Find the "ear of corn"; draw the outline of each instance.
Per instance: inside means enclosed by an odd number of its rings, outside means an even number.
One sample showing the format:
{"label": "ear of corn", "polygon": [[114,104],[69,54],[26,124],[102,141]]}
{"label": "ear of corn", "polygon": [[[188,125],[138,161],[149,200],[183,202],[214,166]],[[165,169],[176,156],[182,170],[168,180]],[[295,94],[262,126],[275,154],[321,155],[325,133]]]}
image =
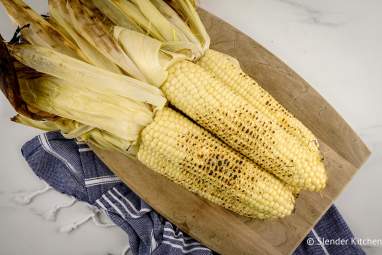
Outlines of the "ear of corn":
{"label": "ear of corn", "polygon": [[[123,138],[96,128],[81,130],[84,125],[78,122],[61,118],[54,121],[35,121],[19,115],[15,120],[20,123],[48,130],[60,130],[68,137],[76,137],[81,140],[92,143],[101,148],[117,150],[131,156],[135,155],[144,164],[178,184],[210,201],[242,215],[262,219],[283,217],[291,214],[294,207],[294,198],[290,189],[271,175],[259,168],[246,158],[234,151],[214,137],[209,133],[191,122],[180,114],[169,108],[165,108],[157,112],[153,122],[143,129],[139,146],[133,146]],[[60,100],[55,96],[44,96],[54,101]],[[70,111],[82,111],[80,107]],[[36,93],[36,88],[27,90]],[[81,100],[85,99],[80,95]]]}
{"label": "ear of corn", "polygon": [[196,63],[211,73],[226,86],[232,89],[236,93],[245,99],[250,104],[258,108],[268,116],[276,121],[286,132],[295,137],[310,150],[315,153],[319,152],[318,144],[317,140],[310,130],[306,128],[303,124],[290,113],[267,92],[253,79],[242,70],[238,61],[230,56],[213,50],[208,50],[206,54]]}
{"label": "ear of corn", "polygon": [[[326,174],[316,140],[312,133],[308,130],[258,85],[252,86],[254,81],[246,77],[235,60],[222,57],[210,58],[214,52],[207,49],[205,55],[199,60],[197,65],[187,61],[181,60],[169,67],[167,77],[161,88],[171,103],[202,126],[212,132],[229,145],[289,184],[298,188],[316,191],[322,190],[326,184]],[[198,38],[201,44],[205,40],[205,45],[209,45],[209,38],[200,19],[191,3],[187,0],[168,1],[181,17],[186,20],[189,27]],[[140,6],[141,10],[150,9],[154,6],[167,17],[175,17],[172,12],[163,7],[164,2],[159,0],[153,0],[154,5]],[[128,54],[134,51],[134,47],[123,47]],[[156,24],[157,28],[165,27],[159,20]],[[131,40],[127,35],[120,43]],[[171,43],[171,39],[165,37],[166,42],[162,46],[167,43]],[[142,1],[140,5],[145,5],[147,1]],[[180,37],[179,41],[188,41]],[[177,26],[181,31],[183,26]]]}
{"label": "ear of corn", "polygon": [[294,199],[292,194],[285,185],[266,172],[260,169],[249,160],[232,150],[204,130],[169,108],[165,108],[157,113],[153,122],[143,130],[140,147],[138,153],[138,159],[150,168],[191,191],[217,204],[242,215],[263,219],[268,218],[282,217],[290,214],[293,209]]}
{"label": "ear of corn", "polygon": [[290,135],[272,118],[268,117],[260,106],[250,105],[230,89],[199,66],[187,61],[182,61],[170,67],[168,78],[161,88],[171,103],[202,126],[216,135],[230,146],[248,157],[289,184],[305,189],[315,191],[323,189],[326,183],[326,173],[319,154],[308,151],[295,137]]}
{"label": "ear of corn", "polygon": [[[49,129],[59,129],[68,137],[77,137],[82,140],[95,143],[102,148],[115,149],[131,155],[130,147],[136,148],[138,160],[193,192],[217,204],[242,215],[263,219],[282,217],[290,214],[294,206],[294,198],[290,189],[271,175],[259,168],[253,163],[224,144],[207,132],[172,110],[166,107],[158,111],[153,121],[147,113],[147,119],[135,118],[136,114],[143,115],[143,109],[137,109],[137,113],[132,112],[132,105],[116,95],[112,96],[108,94],[99,93],[50,76],[44,76],[29,80],[20,80],[22,97],[30,105],[62,117],[58,120],[43,123],[19,118],[19,122]],[[139,138],[139,146],[134,147]],[[140,127],[136,131],[133,127]]]}
{"label": "ear of corn", "polygon": [[[76,138],[93,143],[103,148],[117,150],[129,155],[134,154],[144,164],[175,182],[211,201],[242,215],[264,219],[282,217],[290,214],[294,205],[294,195],[302,189],[318,191],[325,187],[326,177],[325,170],[317,147],[310,148],[306,141],[313,137],[307,132],[268,95],[258,87],[252,96],[257,96],[256,101],[249,97],[251,80],[236,77],[241,70],[237,62],[219,54],[210,61],[209,38],[191,0],[164,1],[160,0],[102,1],[94,0],[83,3],[79,0],[51,0],[52,24],[81,53],[73,57],[52,50],[54,44],[47,39],[33,35],[33,45],[13,45],[8,48],[15,59],[41,73],[37,77],[19,76],[21,97],[29,107],[58,117],[44,122],[33,120],[20,115],[14,120],[27,125],[48,129],[60,129],[68,138]],[[171,104],[200,124],[205,130],[173,110],[164,106],[166,102],[162,91]],[[128,26],[128,28],[110,26],[110,21]],[[197,64],[187,61],[205,55]],[[221,58],[221,71],[214,66]],[[118,73],[119,69],[133,78]]]}

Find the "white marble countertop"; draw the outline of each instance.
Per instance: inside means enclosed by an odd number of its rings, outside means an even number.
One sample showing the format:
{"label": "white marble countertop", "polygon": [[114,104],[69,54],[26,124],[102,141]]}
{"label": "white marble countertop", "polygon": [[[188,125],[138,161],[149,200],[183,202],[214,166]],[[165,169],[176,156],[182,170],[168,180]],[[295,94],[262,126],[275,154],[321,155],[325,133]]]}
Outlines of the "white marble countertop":
{"label": "white marble countertop", "polygon": [[[201,6],[231,23],[255,39],[289,65],[323,95],[367,143],[373,154],[335,203],[358,238],[382,239],[382,187],[380,183],[382,179],[382,31],[382,2],[378,0],[323,0],[319,1],[287,0],[200,0]],[[44,186],[27,166],[20,153],[21,145],[40,131],[13,124],[9,119],[14,113],[1,95],[0,98],[0,254],[14,255],[25,254],[56,255],[65,254],[98,255],[119,254],[127,244],[127,235],[117,228],[101,229],[89,222],[71,234],[58,233],[59,226],[80,218],[88,213],[85,204],[78,204],[61,212],[56,222],[48,222],[39,217],[37,212],[47,211],[51,206],[69,199],[60,194],[52,192],[38,198],[26,207],[17,205],[10,201],[15,192],[35,190]],[[0,32],[9,39],[15,28],[0,7]],[[366,247],[368,254],[382,254],[382,247]],[[40,1],[28,1],[41,12],[47,9]]]}

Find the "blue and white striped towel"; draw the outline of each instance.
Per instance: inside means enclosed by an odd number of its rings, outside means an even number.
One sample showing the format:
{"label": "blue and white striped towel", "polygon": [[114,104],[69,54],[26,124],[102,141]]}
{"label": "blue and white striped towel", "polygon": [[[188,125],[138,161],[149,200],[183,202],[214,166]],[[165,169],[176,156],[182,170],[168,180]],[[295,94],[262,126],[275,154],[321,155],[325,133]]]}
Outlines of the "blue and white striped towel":
{"label": "blue and white striped towel", "polygon": [[[164,255],[189,254],[193,255],[214,254],[212,251],[182,232],[174,225],[165,219],[153,210],[114,175],[96,156],[87,145],[73,140],[65,139],[59,132],[50,132],[37,136],[22,146],[23,155],[34,172],[51,186],[60,192],[70,195],[106,211],[113,222],[126,231],[129,237],[130,247],[133,254],[145,255],[149,254]],[[333,240],[340,238],[351,240],[353,236],[350,230],[334,206],[328,211],[297,249],[294,254],[298,255],[309,254],[316,255],[341,254],[365,254],[360,247],[349,241],[350,245],[324,245],[318,241],[322,239]]]}

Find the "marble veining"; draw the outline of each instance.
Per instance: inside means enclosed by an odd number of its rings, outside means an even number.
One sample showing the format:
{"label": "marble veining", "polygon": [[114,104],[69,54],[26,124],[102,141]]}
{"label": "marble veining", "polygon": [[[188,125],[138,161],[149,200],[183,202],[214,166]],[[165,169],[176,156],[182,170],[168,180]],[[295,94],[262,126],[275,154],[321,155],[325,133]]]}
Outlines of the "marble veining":
{"label": "marble veining", "polygon": [[[343,24],[343,22],[337,21],[335,21],[337,15],[330,13],[328,13],[312,7],[308,5],[308,4],[312,3],[308,1],[300,2],[292,0],[273,0],[287,5],[295,9],[296,10],[303,12],[305,17],[303,19],[299,20],[304,23],[323,26],[331,27],[335,27],[339,26]],[[334,17],[334,20],[330,20],[333,19]]]}

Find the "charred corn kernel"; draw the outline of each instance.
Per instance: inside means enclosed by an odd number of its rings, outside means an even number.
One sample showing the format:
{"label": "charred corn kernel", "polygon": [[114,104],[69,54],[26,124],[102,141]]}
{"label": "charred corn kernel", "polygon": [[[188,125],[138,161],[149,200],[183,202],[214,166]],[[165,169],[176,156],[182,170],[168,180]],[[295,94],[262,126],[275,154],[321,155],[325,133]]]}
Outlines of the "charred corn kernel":
{"label": "charred corn kernel", "polygon": [[313,191],[318,191],[324,189],[326,182],[326,173],[319,153],[309,151],[293,136],[289,134],[272,118],[265,114],[262,107],[248,103],[208,72],[201,67],[188,61],[181,61],[169,68],[167,81],[162,86],[162,90],[171,103],[202,126],[210,131],[233,148],[249,158],[290,185]]}
{"label": "charred corn kernel", "polygon": [[267,172],[262,170],[251,161],[233,150],[206,131],[170,108],[165,108],[156,114],[154,121],[145,128],[142,132],[138,155],[138,159],[147,166],[157,172],[167,177],[174,182],[210,201],[242,215],[263,219],[283,217],[291,214],[294,206],[294,198],[291,191],[279,180]]}
{"label": "charred corn kernel", "polygon": [[297,198],[301,192],[301,188],[295,186],[287,185],[287,188],[291,191],[293,195]]}
{"label": "charred corn kernel", "polygon": [[213,74],[213,75],[236,93],[241,96],[250,104],[262,110],[262,112],[270,118],[274,118],[283,129],[291,135],[294,136],[310,150],[313,152],[319,153],[318,143],[316,138],[308,128],[307,128],[278,102],[253,79],[242,70],[239,63],[235,58],[220,52],[212,50],[207,50],[205,54],[197,63],[199,65]]}

